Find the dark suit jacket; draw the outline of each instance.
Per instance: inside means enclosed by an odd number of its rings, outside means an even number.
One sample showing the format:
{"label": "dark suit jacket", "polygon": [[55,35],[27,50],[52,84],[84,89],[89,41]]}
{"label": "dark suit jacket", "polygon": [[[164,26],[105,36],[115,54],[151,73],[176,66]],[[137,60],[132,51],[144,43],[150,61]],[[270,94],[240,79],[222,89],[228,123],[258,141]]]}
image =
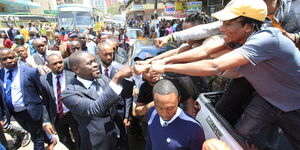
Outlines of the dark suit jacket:
{"label": "dark suit jacket", "polygon": [[[126,118],[130,118],[131,115],[130,115],[132,103],[132,95],[134,83],[130,81],[123,79],[120,84],[122,85],[123,89],[121,95],[121,96],[123,99],[123,100],[120,105],[117,105],[117,109],[120,110],[124,108],[124,112],[120,112],[120,114],[124,115],[122,117]],[[116,62],[115,61],[111,67],[111,70],[109,74],[109,78],[112,79],[117,72],[121,69],[122,69],[123,65],[119,63]],[[99,69],[101,74],[104,75],[104,73],[102,71],[102,66],[103,65],[99,64]]]}
{"label": "dark suit jacket", "polygon": [[[52,81],[53,76],[52,73],[47,73],[49,74],[42,75],[40,78],[41,83],[45,93],[44,95],[45,97],[43,98],[45,107],[43,116],[44,122],[52,122],[54,125],[55,118],[56,120],[57,111],[57,107],[53,87],[53,79]],[[75,75],[73,72],[65,70],[65,76],[64,74],[65,80],[65,84],[66,86],[71,83],[71,80],[74,79]]]}
{"label": "dark suit jacket", "polygon": [[[39,74],[38,70],[35,68],[28,67],[22,64],[21,64],[19,68],[20,73],[21,89],[25,106],[29,113],[29,114],[32,118],[32,119],[36,121],[41,119],[43,111],[42,104],[43,101],[42,100],[40,97],[40,95],[44,94],[42,92],[41,84],[39,78],[40,75]],[[2,68],[0,71],[0,79],[3,83],[4,80],[5,70]]]}
{"label": "dark suit jacket", "polygon": [[115,150],[116,148],[117,135],[116,130],[114,123],[112,119],[116,112],[114,105],[115,103],[119,103],[121,100],[119,95],[117,95],[109,85],[109,79],[103,75],[100,79],[98,79],[99,82],[103,91],[99,96],[96,91],[92,89],[86,89],[83,84],[76,79],[72,80],[71,82],[63,92],[62,95],[62,100],[64,104],[72,113],[75,119],[79,124],[79,131],[81,139],[81,150]]}
{"label": "dark suit jacket", "polygon": [[[116,62],[111,63],[115,65],[113,65],[111,66],[111,70],[109,74],[109,78],[112,79],[116,73],[117,72],[123,67],[122,65]],[[100,73],[104,75],[104,72],[102,72],[102,66],[100,62],[99,67]]]}
{"label": "dark suit jacket", "polygon": [[0,79],[0,120],[3,121],[4,117],[5,114],[8,121],[10,120],[10,116],[9,111],[6,104],[5,95],[5,90],[3,86],[3,83]]}

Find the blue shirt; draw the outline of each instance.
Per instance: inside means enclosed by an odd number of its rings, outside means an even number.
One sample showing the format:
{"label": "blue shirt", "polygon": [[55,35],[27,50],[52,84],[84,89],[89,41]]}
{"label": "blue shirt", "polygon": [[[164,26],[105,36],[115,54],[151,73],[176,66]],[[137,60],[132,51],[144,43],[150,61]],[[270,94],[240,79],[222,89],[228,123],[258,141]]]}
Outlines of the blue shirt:
{"label": "blue shirt", "polygon": [[269,28],[262,30],[258,31],[249,36],[245,44],[238,49],[234,50],[242,55],[251,62],[249,64],[238,67],[237,70],[246,77],[260,95],[270,103],[276,107],[286,112],[295,110],[300,109],[300,52],[295,46],[293,42],[282,34],[281,31],[275,28]]}
{"label": "blue shirt", "polygon": [[[20,70],[19,65],[14,69],[13,69],[12,73],[12,77],[11,90],[12,102],[14,109],[15,112],[19,112],[25,110],[26,108],[23,100],[23,96],[21,88],[20,74]],[[8,75],[8,69],[5,69],[4,87],[6,87],[6,79]]]}
{"label": "blue shirt", "polygon": [[201,150],[203,142],[205,141],[205,137],[203,129],[199,122],[187,115],[179,108],[181,111],[178,116],[176,115],[169,121],[167,122],[167,126],[163,126],[161,123],[160,118],[156,110],[152,107],[147,114],[147,118],[149,118],[148,123],[147,150],[175,150],[179,149],[184,150]]}

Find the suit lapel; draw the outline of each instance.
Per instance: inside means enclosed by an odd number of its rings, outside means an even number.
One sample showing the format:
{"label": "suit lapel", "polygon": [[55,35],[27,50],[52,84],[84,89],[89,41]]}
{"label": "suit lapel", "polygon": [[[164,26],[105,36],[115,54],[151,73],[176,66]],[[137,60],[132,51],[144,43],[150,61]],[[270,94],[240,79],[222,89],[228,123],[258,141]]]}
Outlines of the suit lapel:
{"label": "suit lapel", "polygon": [[65,83],[66,87],[69,83],[70,84],[71,81],[74,76],[72,73],[72,72],[65,70],[65,81],[66,85]]}
{"label": "suit lapel", "polygon": [[44,63],[44,62],[40,56],[36,53],[33,55],[34,60],[37,65],[43,65]]}
{"label": "suit lapel", "polygon": [[76,90],[77,88],[79,92],[80,91],[86,96],[94,100],[96,100],[99,96],[96,91],[95,91],[91,89],[86,89],[82,83],[76,79],[72,80],[74,81],[74,85],[78,85],[77,86]]}
{"label": "suit lapel", "polygon": [[19,72],[20,70],[20,75],[21,89],[21,90],[24,95],[24,77],[26,73],[26,70],[24,65],[20,65],[20,69]]}
{"label": "suit lapel", "polygon": [[49,86],[50,92],[52,97],[55,98],[53,87],[53,84],[52,73],[48,73],[47,76],[47,81]]}
{"label": "suit lapel", "polygon": [[102,64],[100,62],[99,66],[99,70],[101,74],[103,74],[102,71]]}
{"label": "suit lapel", "polygon": [[0,71],[0,77],[2,82],[4,82],[4,76],[5,72],[3,67]]}
{"label": "suit lapel", "polygon": [[113,66],[111,66],[112,70],[111,68],[110,77],[108,78],[112,79],[117,71],[118,71],[117,68],[116,68]]}

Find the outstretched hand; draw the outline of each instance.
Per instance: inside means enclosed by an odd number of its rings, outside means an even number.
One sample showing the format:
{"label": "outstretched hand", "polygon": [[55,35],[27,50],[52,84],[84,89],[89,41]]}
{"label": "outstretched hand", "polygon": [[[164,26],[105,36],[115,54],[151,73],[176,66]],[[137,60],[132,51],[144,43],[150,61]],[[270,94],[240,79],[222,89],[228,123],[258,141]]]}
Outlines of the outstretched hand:
{"label": "outstretched hand", "polygon": [[151,67],[150,71],[153,72],[163,74],[161,73],[165,73],[165,65],[157,64],[152,64]]}
{"label": "outstretched hand", "polygon": [[157,38],[155,39],[155,43],[156,47],[161,48],[167,44],[170,40],[171,39],[171,35],[168,35],[168,36]]}
{"label": "outstretched hand", "polygon": [[134,73],[136,74],[140,74],[144,72],[148,72],[151,66],[151,64],[148,64],[144,65],[135,65],[134,68]]}

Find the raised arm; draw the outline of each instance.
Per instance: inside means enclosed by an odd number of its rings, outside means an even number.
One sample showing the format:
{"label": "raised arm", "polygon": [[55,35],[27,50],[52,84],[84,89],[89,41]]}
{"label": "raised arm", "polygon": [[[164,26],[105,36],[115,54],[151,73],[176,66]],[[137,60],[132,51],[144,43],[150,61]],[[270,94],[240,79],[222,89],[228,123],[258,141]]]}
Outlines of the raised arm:
{"label": "raised arm", "polygon": [[198,25],[194,27],[174,33],[168,36],[160,38],[155,39],[156,45],[156,46],[160,48],[166,45],[168,42],[173,41],[180,42],[184,42],[190,40],[197,40],[204,39],[211,36],[216,35],[220,33],[219,28],[222,24],[222,22],[218,21],[215,22],[207,24]]}
{"label": "raised arm", "polygon": [[225,54],[215,59],[211,59],[198,61],[189,63],[179,64],[170,64],[166,65],[152,64],[152,65],[151,69],[159,73],[170,72],[194,76],[206,76],[215,75],[223,72],[224,71],[235,67],[244,65],[249,63],[249,60],[243,56],[243,55],[235,51],[231,51],[231,52]]}

